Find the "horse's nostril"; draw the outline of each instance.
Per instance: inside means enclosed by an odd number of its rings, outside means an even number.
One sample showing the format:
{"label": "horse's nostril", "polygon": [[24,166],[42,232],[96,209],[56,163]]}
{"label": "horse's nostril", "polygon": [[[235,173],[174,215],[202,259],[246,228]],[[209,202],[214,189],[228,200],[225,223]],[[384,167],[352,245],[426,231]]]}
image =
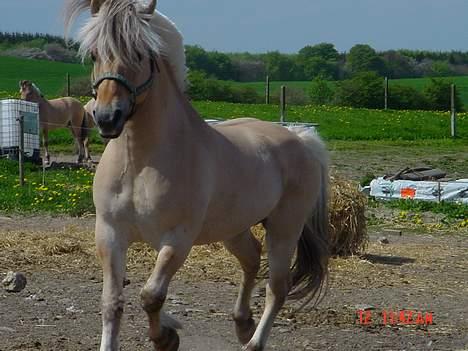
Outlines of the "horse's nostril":
{"label": "horse's nostril", "polygon": [[96,110],[95,109],[91,112],[93,112],[93,116],[96,117]]}
{"label": "horse's nostril", "polygon": [[114,120],[118,120],[122,117],[123,113],[121,109],[116,109],[114,113]]}

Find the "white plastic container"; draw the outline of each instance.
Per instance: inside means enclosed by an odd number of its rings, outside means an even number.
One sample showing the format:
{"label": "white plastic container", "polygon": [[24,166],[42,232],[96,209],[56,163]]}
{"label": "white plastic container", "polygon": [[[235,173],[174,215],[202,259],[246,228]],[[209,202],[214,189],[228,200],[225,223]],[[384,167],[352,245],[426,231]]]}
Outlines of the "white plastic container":
{"label": "white plastic container", "polygon": [[17,159],[20,143],[20,129],[18,120],[21,115],[24,119],[24,148],[25,156],[34,160],[38,160],[40,156],[39,119],[39,109],[38,104],[21,100],[9,99],[4,100],[0,100],[0,155],[7,155]]}

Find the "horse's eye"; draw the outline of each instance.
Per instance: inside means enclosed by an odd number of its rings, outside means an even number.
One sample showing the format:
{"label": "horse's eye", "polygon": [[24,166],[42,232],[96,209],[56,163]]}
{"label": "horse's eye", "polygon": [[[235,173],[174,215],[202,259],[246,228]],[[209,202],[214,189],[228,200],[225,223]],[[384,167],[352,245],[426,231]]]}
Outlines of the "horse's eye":
{"label": "horse's eye", "polygon": [[96,57],[94,53],[91,53],[90,55],[92,62],[96,62]]}
{"label": "horse's eye", "polygon": [[137,54],[139,62],[141,62],[143,58],[141,54],[139,53]]}

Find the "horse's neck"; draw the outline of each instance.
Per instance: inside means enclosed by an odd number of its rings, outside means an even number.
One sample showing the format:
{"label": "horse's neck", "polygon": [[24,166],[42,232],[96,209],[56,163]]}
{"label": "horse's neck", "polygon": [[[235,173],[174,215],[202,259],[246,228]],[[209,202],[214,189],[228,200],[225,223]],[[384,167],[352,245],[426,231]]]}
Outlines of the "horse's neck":
{"label": "horse's neck", "polygon": [[37,100],[41,120],[45,121],[50,119],[50,112],[52,108],[51,104],[50,103],[47,99],[43,97],[39,97]]}
{"label": "horse's neck", "polygon": [[[142,105],[136,107],[137,112],[127,124],[123,137],[130,141],[138,152],[146,152],[153,151],[158,149],[158,144],[173,142],[173,138],[177,137],[181,143],[188,140],[182,136],[198,131],[202,131],[205,127],[204,123],[191,106],[182,92],[180,92],[175,80],[169,64],[166,62],[162,62],[161,72],[156,75],[155,82],[147,97]],[[124,147],[128,148],[128,144]]]}

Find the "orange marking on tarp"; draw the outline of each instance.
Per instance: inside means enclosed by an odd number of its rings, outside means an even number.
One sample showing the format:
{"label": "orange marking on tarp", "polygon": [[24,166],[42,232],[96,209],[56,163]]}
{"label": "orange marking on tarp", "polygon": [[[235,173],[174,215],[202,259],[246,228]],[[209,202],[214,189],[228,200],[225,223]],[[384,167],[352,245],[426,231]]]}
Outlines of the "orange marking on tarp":
{"label": "orange marking on tarp", "polygon": [[415,197],[416,193],[416,189],[407,187],[409,188],[403,188],[400,190],[400,194],[402,198],[409,198],[413,199]]}

